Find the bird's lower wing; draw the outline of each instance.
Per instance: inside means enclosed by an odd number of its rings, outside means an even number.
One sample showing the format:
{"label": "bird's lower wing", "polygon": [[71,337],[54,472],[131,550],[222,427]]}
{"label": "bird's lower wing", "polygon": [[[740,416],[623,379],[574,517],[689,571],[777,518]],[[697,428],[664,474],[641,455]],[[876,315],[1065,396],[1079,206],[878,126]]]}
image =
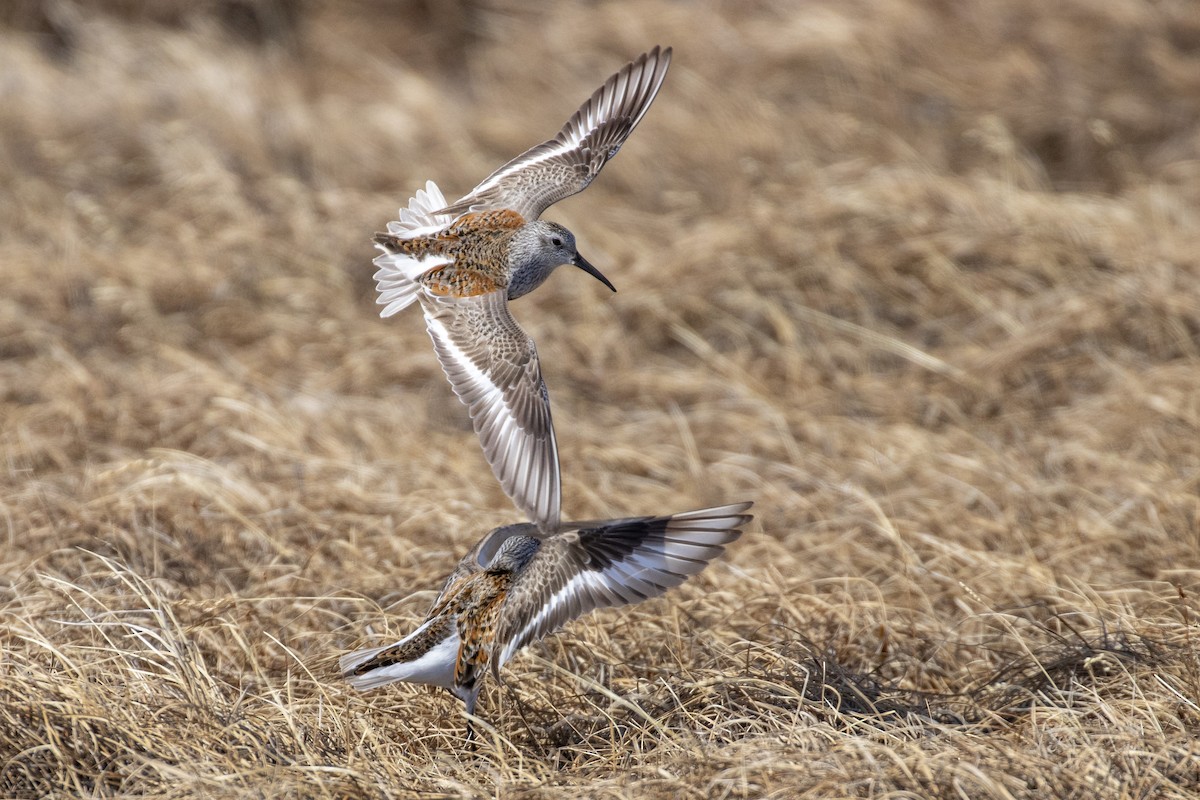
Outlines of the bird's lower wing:
{"label": "bird's lower wing", "polygon": [[503,664],[525,643],[541,638],[568,621],[597,608],[629,604],[657,596],[703,570],[708,563],[723,553],[724,546],[740,537],[740,527],[750,521],[747,502],[663,516],[630,518],[589,523],[576,531],[574,522],[544,543],[510,591],[498,639],[506,643],[497,665]]}
{"label": "bird's lower wing", "polygon": [[438,296],[426,292],[421,295],[427,327],[440,363],[458,398],[467,405],[486,457],[507,496],[545,532],[558,529],[561,495],[558,457],[547,392],[541,373],[534,342],[511,317],[504,289],[466,297]]}

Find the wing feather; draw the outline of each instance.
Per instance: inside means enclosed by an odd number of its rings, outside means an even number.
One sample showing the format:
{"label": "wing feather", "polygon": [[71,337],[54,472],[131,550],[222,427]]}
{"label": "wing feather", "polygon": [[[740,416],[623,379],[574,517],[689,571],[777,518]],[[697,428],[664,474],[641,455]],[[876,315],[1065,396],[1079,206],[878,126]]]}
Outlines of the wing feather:
{"label": "wing feather", "polygon": [[438,213],[455,215],[489,209],[513,209],[529,220],[537,219],[548,206],[585,188],[616,153],[643,117],[660,89],[671,60],[671,48],[661,49],[657,46],[628,64],[606,81],[571,117],[553,138],[535,146],[498,168],[465,196]]}
{"label": "wing feather", "polygon": [[657,517],[640,517],[563,525],[562,532],[548,538],[510,589],[497,639],[506,643],[500,657],[501,665],[529,641],[541,638],[568,621],[597,608],[633,603],[659,595],[699,572],[724,551],[724,546],[740,537],[740,528],[753,517],[745,513],[752,503],[746,502]]}
{"label": "wing feather", "polygon": [[466,404],[486,457],[505,492],[544,532],[558,529],[561,491],[557,451],[548,398],[534,344],[511,316],[503,289],[493,292],[461,298],[420,295],[435,352],[457,396]]}

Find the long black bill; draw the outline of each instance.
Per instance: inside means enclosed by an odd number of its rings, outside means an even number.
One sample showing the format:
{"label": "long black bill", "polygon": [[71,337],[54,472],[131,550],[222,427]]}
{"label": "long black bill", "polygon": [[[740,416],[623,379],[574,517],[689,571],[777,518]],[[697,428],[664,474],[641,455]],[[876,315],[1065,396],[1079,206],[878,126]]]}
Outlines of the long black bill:
{"label": "long black bill", "polygon": [[577,252],[571,264],[586,272],[604,284],[614,292],[617,291],[615,287],[603,274],[586,260],[582,255]]}

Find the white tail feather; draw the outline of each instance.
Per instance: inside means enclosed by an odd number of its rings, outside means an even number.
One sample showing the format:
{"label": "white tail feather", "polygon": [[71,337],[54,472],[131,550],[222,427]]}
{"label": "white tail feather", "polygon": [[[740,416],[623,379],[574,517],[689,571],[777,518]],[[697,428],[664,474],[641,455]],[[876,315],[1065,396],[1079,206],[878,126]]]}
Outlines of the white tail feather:
{"label": "white tail feather", "polygon": [[[374,275],[378,293],[377,303],[386,307],[379,313],[383,317],[390,317],[409,305],[416,299],[419,286],[415,279],[432,268],[450,263],[450,258],[434,256],[418,258],[389,250],[385,245],[376,244],[385,253],[372,261],[379,269]],[[399,220],[387,223],[388,233],[401,239],[411,239],[429,235],[442,229],[454,219],[451,215],[431,213],[447,204],[438,186],[430,181],[410,199],[408,207],[399,210]]]}
{"label": "white tail feather", "polygon": [[433,212],[446,206],[445,197],[433,181],[427,181],[426,187],[418,191],[410,200],[407,208],[401,208],[399,212],[400,220],[388,222],[388,233],[402,238],[409,239],[427,235],[437,231],[453,221],[453,216],[448,214],[434,214]]}
{"label": "white tail feather", "polygon": [[459,643],[456,629],[444,639],[413,659],[407,661],[391,663],[357,674],[352,674],[355,670],[369,663],[384,652],[407,642],[425,631],[436,620],[429,620],[404,639],[387,645],[355,651],[340,658],[339,665],[343,675],[351,686],[360,691],[365,691],[398,681],[429,684],[454,689],[454,675]]}

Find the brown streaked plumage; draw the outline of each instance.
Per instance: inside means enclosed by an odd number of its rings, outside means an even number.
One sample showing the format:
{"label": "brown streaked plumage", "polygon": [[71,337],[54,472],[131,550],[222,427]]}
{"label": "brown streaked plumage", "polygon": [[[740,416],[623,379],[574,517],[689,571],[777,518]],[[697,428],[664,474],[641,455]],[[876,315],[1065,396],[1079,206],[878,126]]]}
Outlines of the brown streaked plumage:
{"label": "brown streaked plumage", "polygon": [[567,523],[547,537],[532,523],[498,527],[481,539],[448,576],[423,625],[400,642],[350,653],[340,660],[343,675],[354,687],[364,691],[398,681],[430,684],[446,688],[464,701],[468,714],[474,714],[483,673],[489,667],[498,681],[500,668],[526,643],[542,638],[569,621],[597,608],[635,603],[659,595],[701,571],[741,534],[740,528],[751,520],[749,501],[665,516]]}
{"label": "brown streaked plumage", "polygon": [[538,219],[548,205],[582,190],[615,154],[644,115],[663,83],[672,51],[656,47],[621,69],[588,99],[555,136],[505,164],[458,201],[449,205],[431,180],[374,241],[384,254],[375,259],[381,316],[388,317],[419,299],[441,364],[455,392],[468,407],[488,461],[505,492],[544,534],[555,530],[560,520],[561,490],[557,451],[547,394],[534,343],[510,315],[507,302],[539,287],[560,264],[576,265],[616,291],[610,282],[578,253],[573,233],[560,225]]}

